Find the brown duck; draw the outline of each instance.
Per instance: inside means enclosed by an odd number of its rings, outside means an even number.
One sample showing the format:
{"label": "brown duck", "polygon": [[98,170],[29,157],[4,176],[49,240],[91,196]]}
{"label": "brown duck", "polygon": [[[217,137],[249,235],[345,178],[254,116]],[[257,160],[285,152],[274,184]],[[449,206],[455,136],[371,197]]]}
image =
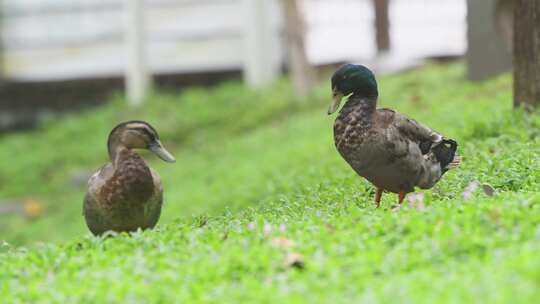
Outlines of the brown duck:
{"label": "brown duck", "polygon": [[159,175],[146,164],[143,158],[133,151],[133,149],[148,149],[167,162],[175,162],[174,158],[163,146],[155,129],[147,123],[142,121],[128,121],[118,125],[110,132],[107,145],[110,162],[104,166],[91,176],[88,183],[88,189],[84,199],[83,212],[88,227],[94,235],[100,235],[107,231],[126,232],[152,228],[156,225],[160,216],[163,198],[163,190]]}
{"label": "brown duck", "polygon": [[340,154],[356,173],[365,178],[377,188],[375,199],[376,207],[379,207],[383,190],[399,194],[398,203],[402,203],[407,193],[414,191],[415,187],[426,189],[433,187],[449,169],[459,166],[460,158],[456,153],[457,144],[454,140],[446,139],[440,134],[390,109],[377,109],[378,89],[374,74],[367,68],[361,65],[346,64],[338,69],[332,77],[331,82],[333,93],[333,101],[328,110],[329,115],[337,111],[343,96],[351,95],[339,113],[334,125],[334,138],[336,147]]}

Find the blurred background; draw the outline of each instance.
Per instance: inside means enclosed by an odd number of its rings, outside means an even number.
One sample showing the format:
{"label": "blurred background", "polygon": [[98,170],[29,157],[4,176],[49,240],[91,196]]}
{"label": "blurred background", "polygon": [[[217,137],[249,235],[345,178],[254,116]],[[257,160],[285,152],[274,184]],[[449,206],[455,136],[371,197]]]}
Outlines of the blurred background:
{"label": "blurred background", "polygon": [[[252,92],[267,92],[282,82],[284,74],[290,80],[295,97],[301,99],[317,94],[318,80],[326,87],[328,71],[343,62],[356,62],[371,66],[379,75],[413,68],[432,60],[445,61],[465,58],[466,77],[472,80],[483,80],[511,70],[512,0],[190,0],[0,0],[0,133],[5,150],[0,170],[0,239],[28,219],[15,220],[19,224],[6,224],[21,213],[38,217],[46,205],[48,212],[63,208],[55,200],[61,196],[70,211],[60,216],[63,220],[80,215],[80,201],[90,169],[106,161],[105,140],[113,121],[134,116],[158,120],[173,145],[190,141],[177,134],[180,128],[187,129],[185,121],[179,122],[168,116],[151,115],[160,99],[167,99],[168,105],[160,107],[171,109],[171,102],[182,102],[174,94],[190,87],[200,88],[190,98],[203,98],[206,88],[239,82],[238,86],[220,91],[218,99],[234,99],[237,95],[225,93],[246,87],[245,99],[258,97]],[[70,134],[68,125],[62,125],[53,140],[37,139],[42,133],[33,133],[66,114],[75,115],[84,109],[95,109],[110,102],[114,105],[85,120],[87,132],[95,134],[95,140],[75,127]],[[5,162],[29,152],[41,155],[19,166],[8,167]],[[84,139],[82,152],[93,156],[72,156],[66,143]],[[228,124],[232,116],[219,118],[220,107],[203,118],[214,117],[208,124]],[[64,197],[66,179],[78,189]],[[45,189],[28,191],[28,185],[40,182]],[[78,218],[73,234],[85,230]],[[37,226],[33,232],[51,227],[50,223]],[[29,233],[16,240],[32,239]],[[330,95],[328,91],[321,91],[321,96]],[[5,148],[8,143],[19,148]],[[52,154],[62,154],[62,161]],[[19,138],[13,134],[28,134]],[[201,127],[194,122],[192,129]],[[276,110],[268,105],[268,112]],[[75,160],[66,161],[67,155]]]}
{"label": "blurred background", "polygon": [[[229,77],[242,77],[251,85],[272,81],[287,65],[286,17],[283,1],[271,0],[160,0],[138,1],[107,0],[4,0],[0,2],[0,50],[1,66],[0,73],[0,130],[23,128],[34,124],[38,115],[44,112],[77,109],[83,106],[103,103],[111,92],[121,90],[130,60],[140,60],[142,65],[135,71],[153,77],[155,85],[178,89],[186,85],[212,83]],[[467,49],[467,22],[472,26],[470,43],[475,41],[486,49],[497,45],[497,39],[511,32],[511,21],[507,23],[506,12],[511,17],[511,1],[470,1],[468,21],[466,0],[303,0],[298,3],[302,28],[299,32],[304,43],[305,55],[310,65],[319,66],[349,61],[365,62],[380,70],[393,71],[419,64],[425,58],[463,56]],[[487,59],[493,63],[502,61]],[[137,10],[143,11],[139,17]]]}

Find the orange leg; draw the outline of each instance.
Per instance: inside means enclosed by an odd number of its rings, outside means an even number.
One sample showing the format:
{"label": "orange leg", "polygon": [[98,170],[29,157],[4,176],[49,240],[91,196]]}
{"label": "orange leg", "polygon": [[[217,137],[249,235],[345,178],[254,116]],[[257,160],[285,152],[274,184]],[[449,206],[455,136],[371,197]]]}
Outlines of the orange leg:
{"label": "orange leg", "polygon": [[398,195],[399,198],[399,202],[397,202],[401,205],[405,198],[406,194],[404,191],[400,191]]}
{"label": "orange leg", "polygon": [[377,187],[376,194],[375,193],[375,198],[376,208],[379,208],[382,195],[383,191],[383,189]]}

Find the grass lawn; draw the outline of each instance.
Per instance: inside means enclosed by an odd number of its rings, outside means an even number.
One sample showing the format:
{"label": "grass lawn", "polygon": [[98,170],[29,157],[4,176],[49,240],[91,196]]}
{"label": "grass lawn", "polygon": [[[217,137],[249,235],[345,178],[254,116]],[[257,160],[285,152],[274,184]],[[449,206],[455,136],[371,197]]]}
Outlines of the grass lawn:
{"label": "grass lawn", "polygon": [[[234,82],[211,89],[189,89],[180,94],[154,94],[145,110],[126,110],[120,97],[105,107],[45,123],[39,131],[0,137],[0,159],[4,160],[0,174],[0,200],[32,197],[44,206],[44,214],[33,221],[20,216],[0,217],[0,298],[7,303],[28,302],[82,303],[118,302],[255,303],[310,302],[314,303],[389,302],[432,303],[436,302],[535,303],[540,297],[540,116],[511,111],[511,79],[508,75],[483,83],[465,82],[463,64],[435,65],[402,74],[379,78],[380,106],[392,107],[459,141],[463,166],[448,173],[434,189],[425,192],[425,206],[407,206],[392,212],[397,196],[385,194],[381,209],[373,208],[373,188],[350,169],[333,147],[332,126],[335,116],[326,116],[331,91],[326,81],[306,103],[295,100],[285,80],[264,91],[251,91]],[[81,214],[85,184],[84,177],[107,161],[106,136],[116,121],[144,118],[156,127],[166,147],[176,156],[177,164],[165,164],[149,153],[143,153],[162,178],[165,191],[165,204],[160,223],[155,230],[103,239],[90,236]],[[462,195],[472,180],[495,187],[493,198],[478,190],[466,201]]]}

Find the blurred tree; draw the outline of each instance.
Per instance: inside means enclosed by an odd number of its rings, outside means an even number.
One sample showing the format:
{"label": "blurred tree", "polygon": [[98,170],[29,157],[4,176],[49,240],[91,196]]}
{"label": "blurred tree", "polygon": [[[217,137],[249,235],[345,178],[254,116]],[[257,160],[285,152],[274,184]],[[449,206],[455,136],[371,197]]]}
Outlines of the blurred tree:
{"label": "blurred tree", "polygon": [[504,41],[505,45],[507,48],[508,53],[512,53],[513,43],[513,20],[514,4],[514,0],[498,0],[496,4],[495,11],[495,23],[497,31]]}
{"label": "blurred tree", "polygon": [[309,63],[306,52],[305,41],[306,26],[302,13],[299,8],[299,0],[282,0],[284,9],[287,43],[288,65],[296,95],[300,97],[305,97],[311,93],[315,85],[315,70]]}
{"label": "blurred tree", "polygon": [[540,0],[515,0],[514,13],[514,41],[513,45],[514,51],[514,106],[517,107],[521,106],[530,110],[540,105]]}
{"label": "blurred tree", "polygon": [[375,24],[376,38],[376,42],[378,53],[381,53],[389,51],[391,46],[390,35],[389,9],[389,0],[372,0],[373,2],[375,14]]}
{"label": "blurred tree", "polygon": [[484,80],[508,71],[512,70],[512,49],[513,21],[513,0],[467,0],[467,51],[466,55],[467,69],[467,75],[468,79],[476,81]]}

